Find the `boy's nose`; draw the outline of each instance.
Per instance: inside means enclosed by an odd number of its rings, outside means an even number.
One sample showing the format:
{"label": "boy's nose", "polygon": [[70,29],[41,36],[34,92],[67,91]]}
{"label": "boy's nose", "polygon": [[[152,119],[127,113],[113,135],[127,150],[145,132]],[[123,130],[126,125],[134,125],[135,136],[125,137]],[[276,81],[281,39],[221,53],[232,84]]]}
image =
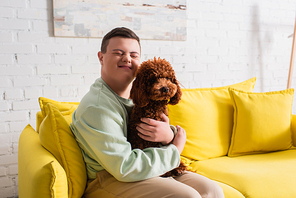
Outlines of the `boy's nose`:
{"label": "boy's nose", "polygon": [[131,61],[131,57],[128,55],[123,55],[122,60],[124,62],[130,63]]}

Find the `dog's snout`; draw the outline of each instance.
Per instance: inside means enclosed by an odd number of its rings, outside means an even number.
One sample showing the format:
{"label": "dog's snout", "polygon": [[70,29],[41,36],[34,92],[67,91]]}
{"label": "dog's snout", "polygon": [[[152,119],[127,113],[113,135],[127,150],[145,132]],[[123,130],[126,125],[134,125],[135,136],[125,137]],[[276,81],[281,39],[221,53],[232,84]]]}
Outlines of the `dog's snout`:
{"label": "dog's snout", "polygon": [[163,93],[168,93],[169,89],[168,87],[162,87],[161,90]]}

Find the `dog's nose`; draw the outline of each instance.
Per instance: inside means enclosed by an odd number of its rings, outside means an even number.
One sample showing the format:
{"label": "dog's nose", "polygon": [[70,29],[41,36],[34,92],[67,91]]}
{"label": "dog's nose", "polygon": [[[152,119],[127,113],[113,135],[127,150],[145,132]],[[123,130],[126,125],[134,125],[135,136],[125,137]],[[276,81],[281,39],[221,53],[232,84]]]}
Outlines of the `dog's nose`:
{"label": "dog's nose", "polygon": [[169,88],[167,87],[162,87],[161,90],[163,93],[167,93],[169,90]]}

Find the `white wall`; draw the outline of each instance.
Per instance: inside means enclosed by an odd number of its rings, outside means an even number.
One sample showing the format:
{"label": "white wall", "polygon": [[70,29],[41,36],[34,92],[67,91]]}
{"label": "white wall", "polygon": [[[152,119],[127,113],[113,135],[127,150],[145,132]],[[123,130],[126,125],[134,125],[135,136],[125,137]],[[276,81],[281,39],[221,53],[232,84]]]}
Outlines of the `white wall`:
{"label": "white wall", "polygon": [[[29,123],[35,127],[35,116],[39,108],[37,100],[39,96],[43,96],[61,101],[79,101],[96,78],[100,76],[100,67],[96,55],[100,47],[101,39],[75,38],[59,38],[53,36],[52,1],[48,0],[0,0],[0,7],[0,197],[18,197],[18,172],[17,168],[18,138],[23,128]],[[280,90],[286,88],[292,43],[292,38],[287,37],[293,33],[296,8],[296,0],[187,0],[187,18],[188,36],[185,42],[142,40],[142,61],[157,55],[171,62],[177,73],[177,77],[186,88],[221,86],[239,82],[257,76],[255,91],[263,91]],[[292,87],[296,86],[296,80],[294,80]]]}

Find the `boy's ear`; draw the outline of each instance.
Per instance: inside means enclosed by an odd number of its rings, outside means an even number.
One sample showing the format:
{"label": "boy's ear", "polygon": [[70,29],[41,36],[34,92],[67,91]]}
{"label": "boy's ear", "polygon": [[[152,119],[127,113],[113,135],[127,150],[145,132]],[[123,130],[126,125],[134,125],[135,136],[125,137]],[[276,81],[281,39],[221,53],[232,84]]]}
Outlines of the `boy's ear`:
{"label": "boy's ear", "polygon": [[103,60],[103,55],[101,51],[99,51],[98,54],[98,58],[102,66]]}
{"label": "boy's ear", "polygon": [[140,106],[138,107],[143,107],[147,105],[149,103],[147,95],[145,89],[144,90],[145,85],[143,80],[142,79],[140,75],[137,75],[136,79],[133,82],[132,88],[130,94],[130,98],[133,100],[134,104]]}

